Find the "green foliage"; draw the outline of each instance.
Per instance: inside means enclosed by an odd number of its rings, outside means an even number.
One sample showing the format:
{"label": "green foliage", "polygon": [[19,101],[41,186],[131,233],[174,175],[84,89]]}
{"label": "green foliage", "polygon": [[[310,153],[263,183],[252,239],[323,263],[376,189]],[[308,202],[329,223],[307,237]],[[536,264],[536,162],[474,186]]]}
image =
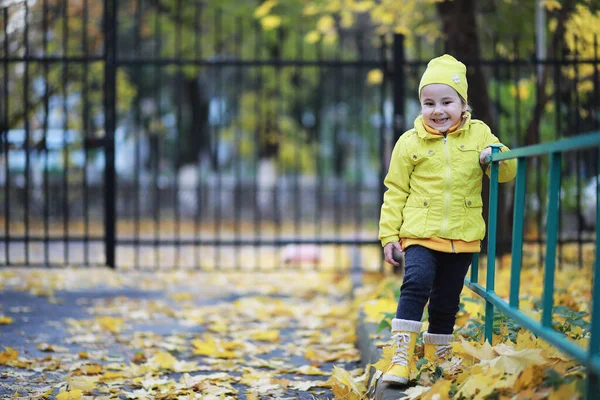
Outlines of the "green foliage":
{"label": "green foliage", "polygon": [[448,394],[451,398],[458,392],[459,388],[459,386],[455,384],[453,384]]}
{"label": "green foliage", "polygon": [[[496,103],[500,111],[498,122],[499,130],[497,134],[501,141],[514,148],[525,143],[528,128],[531,121],[528,116],[533,115],[536,104],[536,84],[533,75],[526,79],[522,79],[517,82],[505,81],[492,81],[490,87],[490,97]],[[536,170],[547,171],[549,167],[549,156],[531,158],[528,165],[527,199],[531,200],[526,203],[527,211],[526,215],[536,215],[539,206],[544,214],[546,206],[547,189],[549,184],[549,174],[543,172],[539,175]],[[552,103],[548,103],[543,116],[539,123],[540,135],[540,142],[545,143],[558,140],[558,134],[556,130],[557,118],[566,123],[568,116],[568,110],[564,108],[557,111]],[[562,192],[561,199],[561,207],[563,211],[572,212],[577,209],[577,180],[581,179],[575,174],[566,172],[569,165],[567,161],[563,161],[563,175],[561,183]],[[549,93],[557,89],[549,83],[545,90]],[[537,183],[539,179],[540,186],[539,199]]]}
{"label": "green foliage", "polygon": [[378,333],[387,328],[391,330],[392,325],[391,324],[392,319],[395,318],[395,312],[386,312],[381,314],[385,315],[384,316],[382,320],[380,322],[376,331],[376,333]]}
{"label": "green foliage", "polygon": [[423,367],[430,363],[429,362],[426,358],[422,358],[417,361],[416,366],[417,369],[419,370],[423,369],[421,368]]}
{"label": "green foliage", "polygon": [[543,379],[542,385],[546,387],[550,387],[554,389],[558,389],[561,385],[569,384],[581,378],[574,374],[564,376],[553,369],[550,368],[545,370],[545,375]]}
{"label": "green foliage", "polygon": [[[495,309],[494,312],[493,325],[493,329],[492,331],[494,335],[502,335],[504,339],[508,339],[515,343],[518,332],[523,328],[515,321],[499,311]],[[479,313],[474,318],[470,318],[466,324],[457,329],[457,334],[462,336],[471,338],[476,341],[480,341],[484,338],[485,330],[485,316]],[[461,310],[464,306],[461,301]]]}
{"label": "green foliage", "polygon": [[385,329],[391,330],[391,326],[390,322],[391,321],[386,318],[382,320],[381,320],[376,330],[376,333],[379,333]]}
{"label": "green foliage", "polygon": [[515,344],[518,332],[523,328],[515,321],[499,311],[495,310],[494,314],[493,331],[494,335],[503,335],[504,340],[508,338]]}
{"label": "green foliage", "polygon": [[[563,333],[568,335],[574,339],[578,339],[585,336],[590,331],[591,325],[588,318],[589,314],[588,312],[578,312],[564,306],[556,306],[553,310],[553,318],[556,322],[552,323],[554,328]],[[577,333],[573,331],[573,327],[577,327],[581,328],[581,333]],[[558,319],[564,322],[560,322],[556,321]]]}
{"label": "green foliage", "polygon": [[[556,330],[569,336],[574,339],[579,339],[586,336],[590,330],[589,313],[575,311],[565,306],[557,306],[553,308],[553,326]],[[504,339],[508,339],[515,343],[517,335],[522,328],[516,321],[495,309],[493,323],[493,335],[502,335]],[[477,313],[476,318],[472,318],[463,326],[458,328],[457,333],[463,336],[472,338],[477,341],[484,337],[485,328],[484,315]],[[542,300],[540,299],[533,303],[537,310],[542,308]],[[578,327],[582,329],[574,333],[573,327]],[[464,305],[461,301],[460,310],[464,310]]]}
{"label": "green foliage", "polygon": [[472,338],[476,341],[480,341],[484,336],[484,324],[482,320],[478,319],[476,320],[470,320],[464,325],[460,327],[456,330],[456,334],[466,337]]}
{"label": "green foliage", "polygon": [[[336,69],[286,66],[269,67],[258,65],[240,67],[216,66],[219,62],[235,60],[267,60],[368,59],[379,52],[382,43],[390,43],[393,32],[406,34],[407,55],[417,54],[416,38],[423,35],[429,42],[441,37],[439,18],[435,0],[414,0],[401,2],[294,0],[287,1],[275,0],[209,0],[198,2],[165,0],[158,2],[118,2],[118,59],[137,57],[170,59],[149,68],[122,64],[117,73],[117,107],[120,123],[139,124],[126,132],[143,130],[162,135],[168,142],[165,148],[174,148],[180,141],[186,145],[210,147],[208,129],[199,130],[203,140],[192,139],[191,121],[179,126],[181,139],[169,137],[163,120],[178,111],[182,85],[198,84],[205,101],[222,100],[227,104],[227,118],[218,125],[219,137],[233,146],[237,156],[250,165],[259,157],[276,159],[282,173],[314,174],[317,167],[316,159],[322,160],[319,173],[338,176],[349,181],[361,180],[368,173],[377,170],[381,156],[378,142],[372,135],[378,129],[369,124],[369,119],[381,112],[381,82],[370,86],[365,83],[368,71],[358,71],[352,75]],[[43,15],[44,3],[49,5],[48,30],[46,36],[32,28],[29,53],[81,57],[86,49],[100,61],[104,50],[102,27],[103,2],[87,2],[88,24],[84,23],[84,7],[79,2],[68,1],[64,20],[63,2],[50,0],[31,5],[30,16]],[[484,57],[522,57],[533,50],[535,4],[516,5],[515,1],[485,2],[479,9],[480,45]],[[63,88],[77,101],[70,108],[70,128],[79,129],[91,122],[82,120],[83,111],[89,112],[91,121],[101,121],[104,77],[102,62],[91,62],[87,71],[76,62],[63,69],[61,64],[51,64],[47,72],[37,63],[30,64],[30,87],[37,80],[46,80],[54,98],[62,96]],[[491,83],[490,94],[500,105],[500,138],[522,144],[536,99],[533,72],[520,70],[518,77],[500,77]],[[15,128],[26,118],[31,118],[44,107],[40,101],[33,102],[29,115],[24,115],[25,93],[31,98],[41,97],[33,89],[11,84],[10,126]],[[588,22],[585,34],[588,39],[598,10],[585,1],[579,1],[568,29],[571,36],[579,32],[578,21]],[[566,117],[568,110],[547,108],[540,124],[542,141],[556,139],[555,120]],[[137,104],[149,100],[156,102],[153,115],[145,115],[133,122],[131,115]],[[358,81],[352,92],[341,89],[338,96],[331,96],[332,87]],[[548,12],[550,34],[561,10],[553,8]],[[9,80],[21,81],[18,64],[9,66]],[[332,139],[340,133],[359,138],[356,142]],[[520,26],[521,41],[513,43],[514,26]],[[316,122],[312,125],[303,123],[303,116],[312,113]],[[573,70],[565,69],[560,78],[574,79]],[[589,94],[589,80],[576,89]],[[336,115],[343,106],[347,107],[347,117]],[[338,74],[340,85],[332,84],[332,75]],[[364,160],[357,153],[366,149],[368,153]],[[570,209],[577,205],[568,201],[563,207]],[[546,89],[549,93],[556,88],[550,82]],[[220,84],[223,94],[214,95]],[[42,44],[44,36],[48,41],[47,48]],[[530,191],[535,191],[535,185],[528,185]],[[199,59],[209,65],[196,64]],[[90,104],[82,102],[86,95]],[[357,116],[357,109],[366,110]],[[199,110],[187,110],[188,115]],[[194,147],[189,153],[199,153]],[[542,160],[542,170],[548,161]]]}
{"label": "green foliage", "polygon": [[586,182],[581,179],[581,177],[569,175],[561,178],[561,186],[563,193],[561,197],[561,201],[560,205],[563,211],[568,211],[575,212],[577,209],[577,200],[578,180],[581,187],[585,186]]}
{"label": "green foliage", "polygon": [[443,377],[444,371],[444,370],[441,366],[437,365],[434,372],[433,379],[434,382],[438,380],[439,378]]}

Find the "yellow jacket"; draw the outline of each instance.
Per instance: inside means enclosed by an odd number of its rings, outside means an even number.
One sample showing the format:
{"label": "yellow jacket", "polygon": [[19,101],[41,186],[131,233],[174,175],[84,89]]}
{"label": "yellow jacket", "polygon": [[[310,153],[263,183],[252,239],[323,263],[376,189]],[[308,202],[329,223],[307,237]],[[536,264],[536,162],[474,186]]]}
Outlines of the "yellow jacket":
{"label": "yellow jacket", "polygon": [[[437,238],[469,242],[479,241],[485,236],[485,225],[482,214],[482,200],[481,196],[483,171],[479,161],[480,152],[491,144],[500,143],[497,137],[492,134],[489,127],[481,121],[473,119],[468,115],[462,127],[444,137],[427,132],[420,115],[415,121],[414,128],[404,133],[397,142],[393,150],[388,173],[384,182],[388,190],[385,192],[381,212],[379,230],[379,238],[383,246],[401,239],[428,239]],[[516,159],[503,161],[499,167],[499,182],[505,182],[512,180],[516,173]],[[502,146],[501,151],[509,150],[506,146]],[[489,167],[486,172],[489,176]]]}

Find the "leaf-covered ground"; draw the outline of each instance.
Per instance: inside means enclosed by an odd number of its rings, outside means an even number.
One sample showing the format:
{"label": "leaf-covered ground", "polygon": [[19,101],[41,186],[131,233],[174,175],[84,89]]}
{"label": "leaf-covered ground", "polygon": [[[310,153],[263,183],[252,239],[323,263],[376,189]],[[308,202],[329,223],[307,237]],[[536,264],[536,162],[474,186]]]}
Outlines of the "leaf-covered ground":
{"label": "leaf-covered ground", "polygon": [[[415,361],[418,368],[414,372],[409,387],[405,389],[407,399],[550,399],[558,400],[583,398],[585,370],[580,364],[519,326],[516,322],[497,312],[494,317],[494,336],[492,344],[483,341],[485,303],[466,287],[462,293],[456,332],[456,341],[453,345],[454,357],[437,367],[423,359],[423,345],[418,341]],[[593,249],[584,249],[584,267],[580,268],[569,260],[568,255],[577,250],[566,248],[564,260],[556,272],[553,315],[553,328],[587,351],[589,338]],[[381,335],[374,338],[384,350],[382,358],[373,366],[377,369],[372,379],[379,377],[390,364],[393,352],[385,346],[389,324],[395,313],[400,277],[390,277],[379,281],[376,287],[365,287],[361,307],[367,321],[378,324],[383,329]],[[535,249],[524,254],[524,268],[521,273],[520,311],[539,322],[542,314],[543,270],[531,267],[538,253]],[[500,263],[495,279],[496,293],[507,300],[510,292],[510,257],[505,257]],[[351,386],[345,383],[342,388],[347,398],[356,400],[366,398],[365,387]],[[485,270],[481,268],[479,282],[485,282]],[[428,329],[425,322],[423,330]]]}
{"label": "leaf-covered ground", "polygon": [[184,272],[117,272],[102,268],[84,269],[68,268],[52,270],[8,269],[0,271],[0,398],[113,399],[293,399],[332,398],[337,374],[360,382],[359,354],[354,345],[356,316],[352,305],[350,276],[313,272],[222,272],[218,273]]}
{"label": "leaf-covered ground", "polygon": [[[367,376],[359,366],[359,355],[354,346],[357,311],[362,310],[369,321],[385,326],[395,311],[401,276],[368,275],[352,300],[350,275],[311,271],[223,272],[117,272],[103,268],[15,269],[0,270],[0,398],[115,399],[342,399],[355,400],[367,398]],[[406,392],[409,399],[581,399],[585,370],[577,363],[497,312],[492,345],[483,342],[484,303],[465,287],[457,322],[454,357],[437,368],[421,360],[422,344],[418,342],[415,360],[419,363]],[[593,248],[585,249],[582,270],[567,260],[576,258],[577,251],[566,247],[556,275],[553,327],[585,350],[588,344]],[[537,267],[539,250],[525,251],[520,294],[520,310],[539,321],[544,272]],[[509,298],[509,255],[501,260],[496,277],[496,294]],[[391,354],[388,350],[374,367],[381,373],[390,362]],[[386,334],[372,338],[384,347]],[[479,282],[486,282],[485,271],[481,269]]]}

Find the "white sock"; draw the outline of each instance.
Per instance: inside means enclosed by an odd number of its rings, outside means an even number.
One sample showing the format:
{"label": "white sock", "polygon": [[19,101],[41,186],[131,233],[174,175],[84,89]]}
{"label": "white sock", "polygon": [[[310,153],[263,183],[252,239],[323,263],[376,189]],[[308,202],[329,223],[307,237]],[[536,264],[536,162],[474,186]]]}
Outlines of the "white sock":
{"label": "white sock", "polygon": [[419,333],[421,331],[422,323],[419,321],[406,320],[402,319],[398,319],[394,318],[392,321],[392,332],[400,331],[415,332]]}

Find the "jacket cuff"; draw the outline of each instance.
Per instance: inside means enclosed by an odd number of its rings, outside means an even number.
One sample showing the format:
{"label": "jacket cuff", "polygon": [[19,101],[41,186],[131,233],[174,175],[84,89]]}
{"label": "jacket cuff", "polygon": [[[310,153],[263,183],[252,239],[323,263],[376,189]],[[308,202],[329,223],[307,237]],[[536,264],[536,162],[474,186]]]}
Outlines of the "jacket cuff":
{"label": "jacket cuff", "polygon": [[382,248],[383,247],[384,247],[389,243],[395,242],[399,242],[400,240],[399,236],[397,235],[393,235],[395,236],[389,236],[381,239]]}

